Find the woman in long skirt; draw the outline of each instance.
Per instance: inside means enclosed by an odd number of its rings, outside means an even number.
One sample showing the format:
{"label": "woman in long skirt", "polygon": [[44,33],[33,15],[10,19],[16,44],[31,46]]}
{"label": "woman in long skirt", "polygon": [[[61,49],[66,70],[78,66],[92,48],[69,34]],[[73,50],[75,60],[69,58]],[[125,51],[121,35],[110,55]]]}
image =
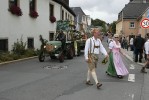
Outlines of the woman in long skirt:
{"label": "woman in long skirt", "polygon": [[122,77],[128,75],[128,73],[129,73],[122,60],[122,58],[120,54],[121,53],[122,53],[120,49],[121,49],[121,46],[118,40],[119,39],[119,35],[115,34],[114,36],[114,40],[109,44],[109,50],[110,48],[109,55],[109,65],[107,70],[106,73],[111,76],[115,76],[119,78],[124,78]]}

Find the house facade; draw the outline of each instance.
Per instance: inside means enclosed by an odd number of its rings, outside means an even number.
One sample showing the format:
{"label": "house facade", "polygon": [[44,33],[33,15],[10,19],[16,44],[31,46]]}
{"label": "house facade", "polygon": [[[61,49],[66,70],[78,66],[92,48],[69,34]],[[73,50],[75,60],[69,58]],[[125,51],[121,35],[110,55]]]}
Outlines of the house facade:
{"label": "house facade", "polygon": [[71,7],[71,8],[74,12],[76,16],[74,22],[75,20],[76,30],[77,30],[81,32],[82,34],[83,35],[87,33],[88,33],[89,29],[88,28],[91,24],[91,20],[90,16],[85,14],[81,8],[82,7]]}
{"label": "house facade", "polygon": [[146,29],[142,28],[140,24],[143,19],[148,17],[147,16],[147,15],[149,7],[149,1],[147,0],[130,0],[130,2],[126,5],[125,6],[120,13],[119,12],[118,19],[116,25],[116,33],[126,37],[127,36],[129,37],[133,35],[134,36],[135,36],[139,33],[142,34],[142,37],[145,37],[145,34],[148,33],[149,33],[149,29]]}
{"label": "house facade", "polygon": [[[61,20],[62,20],[62,16],[64,19],[73,20],[74,20],[75,15],[68,5],[60,0],[1,0],[0,3],[0,51],[11,51],[14,44],[14,42],[16,42],[22,38],[22,41],[27,44],[26,48],[32,48],[39,49],[41,44],[39,40],[39,35],[42,35],[44,39],[48,40],[52,40],[52,37],[54,37],[54,33],[56,32],[56,21]],[[62,15],[62,11],[64,13],[66,13],[66,15]],[[65,0],[67,1],[69,1],[69,0]]]}

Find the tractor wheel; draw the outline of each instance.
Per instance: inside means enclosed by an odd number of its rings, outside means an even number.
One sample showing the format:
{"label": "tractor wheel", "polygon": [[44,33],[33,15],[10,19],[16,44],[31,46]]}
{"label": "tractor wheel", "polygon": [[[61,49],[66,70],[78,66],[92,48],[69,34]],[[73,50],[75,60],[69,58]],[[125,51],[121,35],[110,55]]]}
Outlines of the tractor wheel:
{"label": "tractor wheel", "polygon": [[45,58],[45,54],[42,50],[42,52],[40,52],[39,57],[38,57],[40,62],[44,62]]}
{"label": "tractor wheel", "polygon": [[64,54],[62,52],[59,56],[59,60],[60,62],[64,62]]}
{"label": "tractor wheel", "polygon": [[67,52],[68,52],[67,55],[68,60],[69,59],[73,59],[74,53],[71,47]]}

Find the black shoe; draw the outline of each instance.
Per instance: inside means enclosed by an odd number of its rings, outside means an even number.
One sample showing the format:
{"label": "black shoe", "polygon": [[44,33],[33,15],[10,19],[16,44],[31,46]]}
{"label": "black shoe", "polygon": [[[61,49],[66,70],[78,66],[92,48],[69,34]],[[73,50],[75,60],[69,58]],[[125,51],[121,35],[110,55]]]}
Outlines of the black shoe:
{"label": "black shoe", "polygon": [[106,73],[109,77],[111,75],[106,71]]}
{"label": "black shoe", "polygon": [[121,75],[117,75],[118,78],[121,79],[124,77]]}
{"label": "black shoe", "polygon": [[145,70],[145,68],[142,68],[140,72],[143,73],[147,73]]}
{"label": "black shoe", "polygon": [[86,85],[94,85],[90,82],[92,81],[88,81],[87,80]]}
{"label": "black shoe", "polygon": [[97,83],[97,89],[101,89],[99,88],[103,85],[101,83]]}
{"label": "black shoe", "polygon": [[149,65],[147,65],[146,68],[149,69]]}
{"label": "black shoe", "polygon": [[142,61],[139,61],[139,63],[142,63]]}

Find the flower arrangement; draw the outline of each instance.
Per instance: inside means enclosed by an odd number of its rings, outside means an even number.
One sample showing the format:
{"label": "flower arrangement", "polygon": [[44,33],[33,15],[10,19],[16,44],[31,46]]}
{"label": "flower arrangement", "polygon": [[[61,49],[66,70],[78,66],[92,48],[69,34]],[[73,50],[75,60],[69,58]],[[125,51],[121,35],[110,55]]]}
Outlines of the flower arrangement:
{"label": "flower arrangement", "polygon": [[13,14],[14,14],[18,16],[22,16],[22,12],[20,8],[21,7],[15,6],[17,5],[12,5],[9,9],[9,11]]}
{"label": "flower arrangement", "polygon": [[52,24],[53,23],[57,20],[56,19],[54,16],[50,16],[50,20]]}
{"label": "flower arrangement", "polygon": [[37,18],[39,16],[37,12],[33,10],[32,12],[31,10],[29,15],[33,18]]}

